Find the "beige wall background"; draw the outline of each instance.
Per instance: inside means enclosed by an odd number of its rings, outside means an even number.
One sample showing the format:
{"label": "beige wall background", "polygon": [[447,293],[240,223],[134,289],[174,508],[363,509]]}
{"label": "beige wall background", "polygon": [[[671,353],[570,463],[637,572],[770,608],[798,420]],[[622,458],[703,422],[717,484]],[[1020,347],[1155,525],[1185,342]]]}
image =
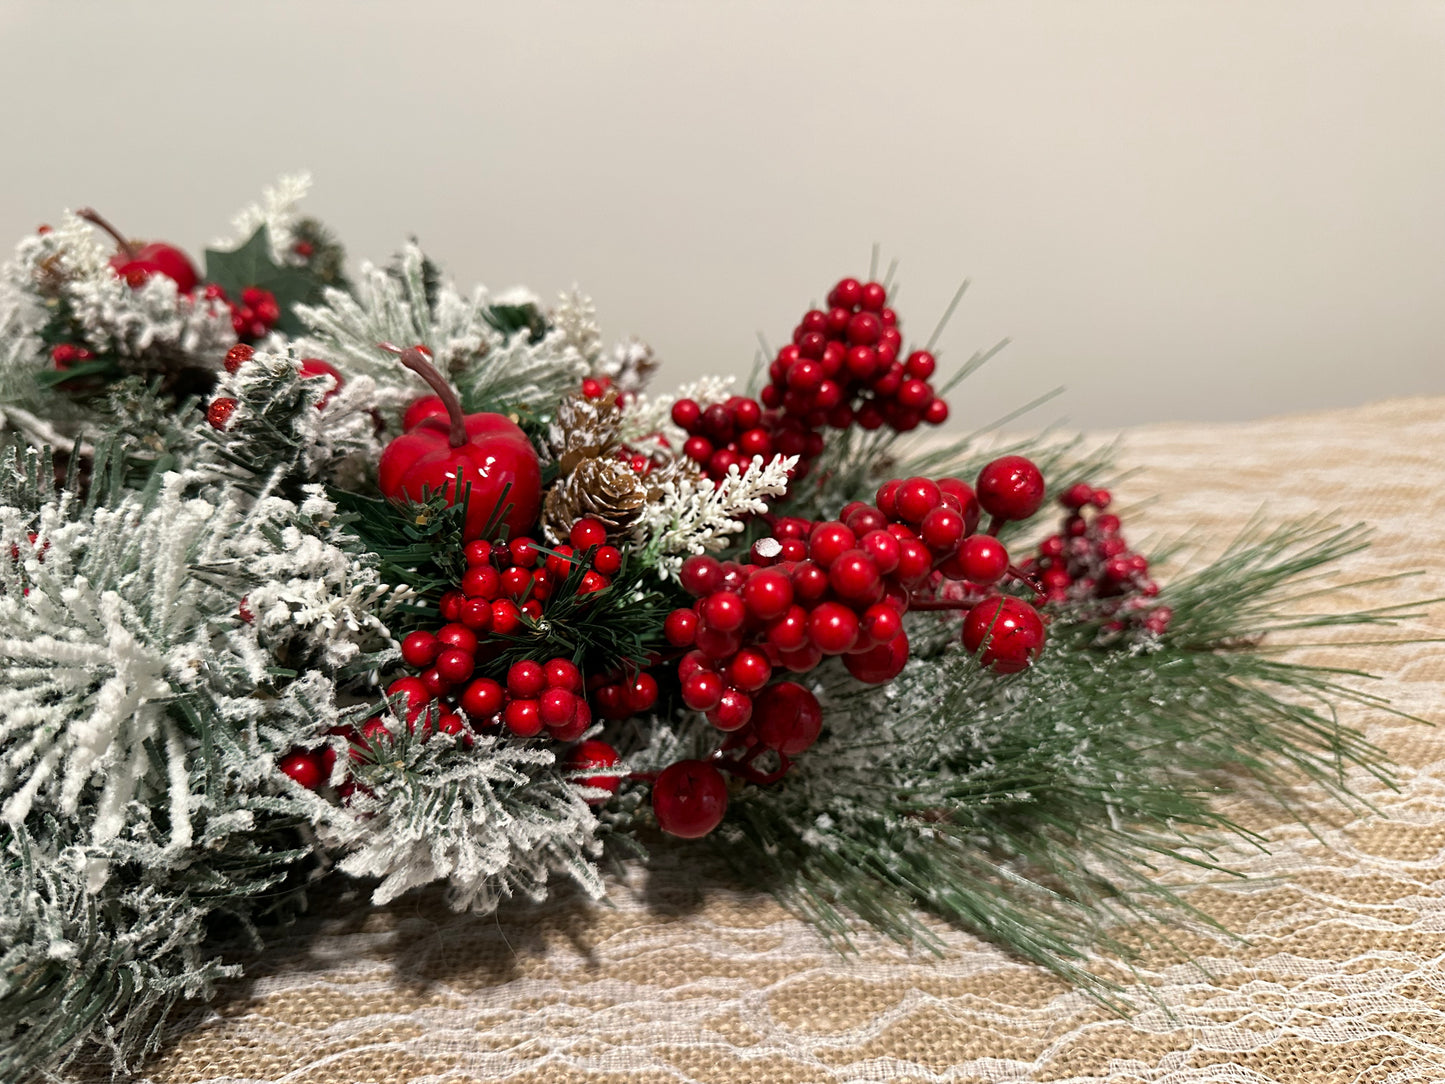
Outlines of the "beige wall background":
{"label": "beige wall background", "polygon": [[1059,384],[1068,390],[1037,416],[1092,427],[1161,420],[1243,418],[1445,390],[1445,3],[1292,2],[830,3],[499,3],[315,0],[305,3],[0,3],[0,65],[7,89],[0,127],[0,236],[16,237],[68,206],[95,204],[131,233],[201,248],[277,174],[309,168],[316,180],[310,207],[342,233],[355,257],[385,258],[412,233],[461,281],[529,285],[546,297],[576,282],[595,297],[608,332],[647,337],[665,359],[664,380],[749,367],[759,332],[775,344],[841,273],[864,274],[873,242],[898,261],[904,331],[925,339],[961,278],[974,285],[941,342],[946,361],[1010,335],[1014,345],[954,398],[959,424],[980,424]]}

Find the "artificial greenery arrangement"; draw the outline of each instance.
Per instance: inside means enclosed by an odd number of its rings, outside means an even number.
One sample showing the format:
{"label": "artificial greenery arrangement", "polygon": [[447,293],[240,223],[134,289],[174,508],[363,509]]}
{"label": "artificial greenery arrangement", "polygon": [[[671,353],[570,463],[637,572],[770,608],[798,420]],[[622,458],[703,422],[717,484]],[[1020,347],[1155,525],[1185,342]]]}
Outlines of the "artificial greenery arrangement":
{"label": "artificial greenery arrangement", "polygon": [[262,940],[322,876],[361,878],[379,903],[439,881],[456,907],[485,912],[509,897],[541,898],[560,874],[603,896],[605,862],[665,847],[711,848],[840,940],[866,926],[927,941],[926,912],[957,923],[1110,999],[1086,956],[1130,948],[1110,932],[1121,917],[1171,922],[1188,907],[1148,872],[1161,855],[1210,867],[1209,847],[1233,828],[1210,807],[1221,768],[1277,786],[1288,778],[1344,793],[1347,766],[1383,771],[1374,749],[1337,722],[1331,704],[1366,698],[1328,672],[1286,663],[1254,648],[1269,633],[1306,624],[1387,622],[1392,612],[1298,617],[1289,605],[1294,584],[1357,546],[1358,532],[1312,523],[1249,531],[1217,562],[1161,586],[1126,541],[1096,460],[1065,443],[982,451],[974,440],[917,439],[949,416],[945,397],[985,354],[938,383],[933,346],[909,349],[886,283],[843,278],[764,362],[755,396],[710,378],[669,397],[647,390],[655,358],[639,341],[604,349],[590,301],[570,294],[549,309],[525,291],[460,293],[415,246],[350,278],[332,235],[295,209],[305,183],[289,180],[238,220],[239,242],[207,252],[203,275],[178,248],[129,240],[91,210],[69,215],[18,244],[0,295],[0,931],[0,1078],[45,1074],[98,1044],[123,1068],[152,1050],[167,1011],[236,971],[218,947],[240,929]]}

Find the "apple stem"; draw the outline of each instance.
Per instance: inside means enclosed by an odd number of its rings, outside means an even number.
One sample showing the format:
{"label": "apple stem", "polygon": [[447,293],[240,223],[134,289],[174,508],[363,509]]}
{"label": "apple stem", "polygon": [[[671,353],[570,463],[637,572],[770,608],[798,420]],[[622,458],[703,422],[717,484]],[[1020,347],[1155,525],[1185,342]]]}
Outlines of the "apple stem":
{"label": "apple stem", "polygon": [[134,259],[137,254],[137,249],[134,243],[123,235],[103,216],[91,208],[80,208],[75,212],[77,216],[99,227],[116,241],[119,249],[127,258]]}
{"label": "apple stem", "polygon": [[398,355],[402,364],[422,377],[442,401],[448,413],[450,421],[450,445],[454,448],[460,448],[468,443],[464,412],[456,392],[431,362],[421,347],[415,346],[402,349],[390,343],[379,343],[379,348]]}

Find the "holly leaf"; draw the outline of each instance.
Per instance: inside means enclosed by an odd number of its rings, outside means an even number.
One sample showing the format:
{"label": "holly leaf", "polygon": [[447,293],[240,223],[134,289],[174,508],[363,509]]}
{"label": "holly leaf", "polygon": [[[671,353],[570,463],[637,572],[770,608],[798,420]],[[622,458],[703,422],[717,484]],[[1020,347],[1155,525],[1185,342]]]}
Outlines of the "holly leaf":
{"label": "holly leaf", "polygon": [[274,295],[281,314],[275,328],[289,335],[296,335],[305,330],[293,312],[295,304],[319,301],[322,286],[316,278],[303,269],[277,264],[271,259],[271,246],[267,227],[263,224],[243,245],[232,251],[206,250],[206,280],[222,287],[234,302],[240,303],[242,291],[251,286],[269,291]]}

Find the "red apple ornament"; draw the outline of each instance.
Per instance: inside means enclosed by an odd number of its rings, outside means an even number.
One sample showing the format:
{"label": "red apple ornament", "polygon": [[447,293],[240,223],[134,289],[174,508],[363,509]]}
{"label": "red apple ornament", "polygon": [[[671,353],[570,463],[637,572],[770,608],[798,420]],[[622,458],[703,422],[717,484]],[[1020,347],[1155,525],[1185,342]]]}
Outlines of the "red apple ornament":
{"label": "red apple ornament", "polygon": [[118,248],[117,255],[110,260],[110,265],[131,287],[140,287],[156,273],[172,279],[180,293],[190,294],[200,280],[197,271],[185,253],[171,245],[160,242],[139,244],[125,237],[102,216],[90,208],[82,208],[75,214],[102,229],[116,240]]}
{"label": "red apple ornament", "polygon": [[525,534],[537,519],[541,504],[541,471],[537,454],[521,429],[509,419],[493,413],[464,414],[456,394],[419,346],[402,350],[388,344],[381,344],[428,383],[445,406],[446,417],[427,417],[385,446],[378,465],[378,487],[389,500],[420,502],[430,493],[445,492],[449,504],[468,501],[464,534],[467,541],[481,537],[489,521],[502,505],[506,507],[499,521],[514,536]]}

